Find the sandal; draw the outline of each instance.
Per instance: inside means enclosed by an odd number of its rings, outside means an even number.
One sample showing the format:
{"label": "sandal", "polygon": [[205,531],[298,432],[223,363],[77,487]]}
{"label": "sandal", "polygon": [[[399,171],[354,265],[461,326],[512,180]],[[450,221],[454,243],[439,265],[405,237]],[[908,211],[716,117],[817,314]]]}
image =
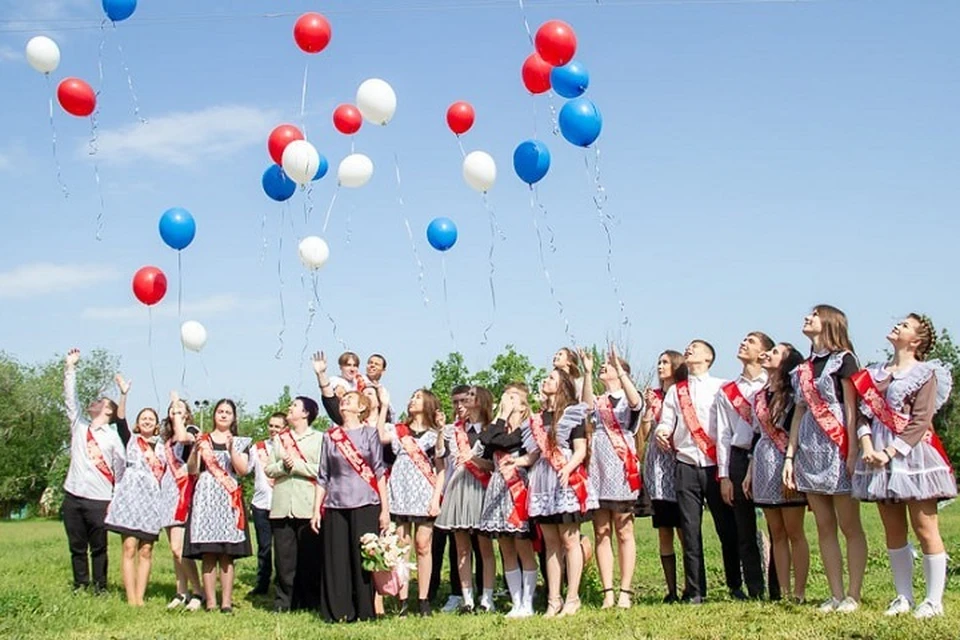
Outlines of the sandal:
{"label": "sandal", "polygon": [[575,598],[577,599],[569,600],[569,599],[564,603],[563,608],[557,617],[567,617],[575,615],[579,610],[581,606],[581,602],[579,598]]}
{"label": "sandal", "polygon": [[613,598],[611,595],[608,602],[607,594],[612,594],[615,590],[612,588],[606,588],[602,590],[603,596],[603,601],[601,609],[608,609],[614,606]]}
{"label": "sandal", "polygon": [[563,606],[563,600],[558,597],[555,599],[548,599],[548,603],[547,608],[543,616],[545,618],[552,618],[556,617],[560,613]]}
{"label": "sandal", "polygon": [[632,600],[634,593],[632,590],[625,589],[621,588],[620,593],[619,600],[617,604],[618,608],[625,609],[629,609],[632,605]]}

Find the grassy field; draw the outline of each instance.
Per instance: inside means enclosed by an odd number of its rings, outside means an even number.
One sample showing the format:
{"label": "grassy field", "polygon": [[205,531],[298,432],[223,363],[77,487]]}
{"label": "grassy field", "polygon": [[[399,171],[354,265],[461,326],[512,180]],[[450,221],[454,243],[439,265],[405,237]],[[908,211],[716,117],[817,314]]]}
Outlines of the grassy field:
{"label": "grassy field", "polygon": [[[817,615],[813,605],[797,606],[774,603],[739,603],[726,599],[718,546],[709,523],[705,522],[711,602],[700,607],[658,604],[663,590],[655,535],[647,519],[637,521],[638,563],[634,581],[638,605],[627,611],[598,609],[600,590],[594,566],[589,569],[583,590],[585,606],[576,617],[559,620],[530,619],[516,622],[492,615],[461,616],[440,614],[428,619],[387,619],[381,622],[350,625],[328,625],[306,613],[277,615],[270,613],[268,600],[250,601],[242,597],[252,586],[256,559],[246,559],[238,565],[238,595],[233,616],[211,613],[168,613],[164,606],[174,593],[174,578],[166,542],[159,543],[146,606],[138,611],[125,606],[119,575],[119,538],[110,534],[110,590],[108,596],[71,595],[68,546],[59,521],[0,522],[0,637],[5,638],[379,638],[559,638],[921,638],[960,638],[960,505],[952,505],[941,513],[942,532],[952,558],[946,599],[947,617],[919,623],[910,617],[888,620],[881,615],[893,592],[881,528],[874,508],[864,504],[863,511],[870,551],[862,609],[853,615]],[[808,517],[807,526],[813,553],[808,599],[814,604],[827,596],[817,551],[812,517]],[[914,577],[918,596],[922,597],[922,574],[918,560]]]}

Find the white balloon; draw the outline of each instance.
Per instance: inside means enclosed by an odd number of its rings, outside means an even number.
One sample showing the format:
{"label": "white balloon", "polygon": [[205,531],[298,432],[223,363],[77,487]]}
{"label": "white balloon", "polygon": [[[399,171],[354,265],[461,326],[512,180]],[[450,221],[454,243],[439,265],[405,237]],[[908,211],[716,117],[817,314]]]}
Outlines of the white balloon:
{"label": "white balloon", "polygon": [[57,44],[51,39],[45,36],[36,36],[27,43],[25,53],[28,62],[36,71],[46,74],[52,72],[58,68],[61,58],[61,53]]}
{"label": "white balloon", "polygon": [[185,321],[181,327],[181,342],[185,348],[195,352],[200,352],[206,344],[207,338],[207,332],[204,326],[200,323],[196,321]]}
{"label": "white balloon", "polygon": [[356,105],[364,119],[374,124],[385,125],[393,118],[397,105],[397,97],[392,87],[384,80],[377,78],[373,78],[364,81],[358,88],[356,96]]}
{"label": "white balloon", "polygon": [[288,144],[283,152],[281,166],[288,177],[301,186],[310,184],[316,175],[320,162],[319,153],[311,143],[305,140],[296,140]]}
{"label": "white balloon", "polygon": [[496,180],[497,171],[494,159],[488,153],[481,151],[473,151],[464,158],[463,165],[463,176],[468,185],[480,192],[487,192],[492,188]]}
{"label": "white balloon", "polygon": [[372,160],[366,155],[358,153],[354,153],[346,157],[340,162],[337,175],[339,184],[345,187],[352,188],[358,188],[367,184],[373,175],[374,167]]}
{"label": "white balloon", "polygon": [[307,267],[314,270],[323,266],[327,261],[329,257],[329,248],[326,242],[318,236],[308,236],[301,241],[298,248],[299,256],[302,263]]}

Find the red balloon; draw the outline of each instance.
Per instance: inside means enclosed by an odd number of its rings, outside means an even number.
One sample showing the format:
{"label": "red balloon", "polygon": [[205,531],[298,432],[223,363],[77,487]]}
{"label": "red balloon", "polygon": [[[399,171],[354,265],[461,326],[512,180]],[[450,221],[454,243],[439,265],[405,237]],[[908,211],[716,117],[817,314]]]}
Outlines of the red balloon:
{"label": "red balloon", "polygon": [[57,91],[58,100],[62,108],[68,113],[75,116],[82,117],[91,115],[96,107],[96,94],[88,83],[80,79],[71,77],[63,80],[59,85]]}
{"label": "red balloon", "polygon": [[467,132],[473,126],[475,119],[475,112],[472,106],[467,102],[463,101],[459,101],[452,104],[448,109],[446,116],[448,126],[455,134],[460,135]]}
{"label": "red balloon", "polygon": [[355,134],[361,127],[363,119],[361,114],[355,106],[348,104],[341,104],[335,110],[333,114],[333,122],[336,129],[341,133],[347,135]]}
{"label": "red balloon", "polygon": [[156,304],[164,297],[167,290],[167,279],[163,272],[158,268],[151,266],[144,266],[135,273],[132,284],[135,297],[142,303],[148,306]]}
{"label": "red balloon", "polygon": [[571,26],[563,21],[552,20],[543,24],[537,31],[535,37],[535,49],[545,61],[553,66],[563,66],[572,60],[576,52],[577,42],[575,34]]}
{"label": "red balloon", "polygon": [[307,53],[315,54],[321,51],[327,46],[331,39],[332,33],[330,24],[322,14],[312,12],[303,14],[297,21],[294,28],[294,38],[300,49]]}
{"label": "red balloon", "polygon": [[550,81],[551,65],[544,61],[542,57],[537,53],[533,53],[523,62],[522,73],[522,77],[523,83],[527,90],[534,94],[540,94],[550,90],[551,86]]}
{"label": "red balloon", "polygon": [[295,126],[288,124],[284,124],[275,128],[271,133],[268,139],[268,148],[269,154],[276,164],[281,165],[283,153],[287,145],[291,142],[304,139],[302,132]]}

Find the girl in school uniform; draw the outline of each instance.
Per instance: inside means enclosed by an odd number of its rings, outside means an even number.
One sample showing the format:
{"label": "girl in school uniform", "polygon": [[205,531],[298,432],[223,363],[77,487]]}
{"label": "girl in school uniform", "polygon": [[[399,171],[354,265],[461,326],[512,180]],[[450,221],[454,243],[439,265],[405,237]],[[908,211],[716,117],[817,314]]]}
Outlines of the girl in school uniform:
{"label": "girl in school uniform", "polygon": [[492,466],[491,477],[484,496],[479,527],[482,538],[497,539],[503,562],[504,575],[512,601],[512,607],[506,618],[524,618],[532,616],[537,577],[537,561],[532,542],[534,535],[528,515],[528,470],[540,455],[530,429],[529,389],[522,383],[511,383],[506,386],[498,408],[495,423],[479,436],[483,449],[482,457]]}
{"label": "girl in school uniform", "polygon": [[236,405],[232,400],[222,399],[215,404],[212,432],[200,435],[190,454],[187,466],[191,475],[197,476],[192,508],[188,519],[184,555],[189,558],[202,559],[202,577],[207,611],[216,611],[216,591],[218,567],[222,593],[220,612],[232,614],[232,602],[235,559],[250,556],[252,552],[239,477],[248,473],[251,438],[237,436],[237,422]]}
{"label": "girl in school uniform", "polygon": [[853,494],[857,499],[876,502],[883,523],[896,594],[885,614],[891,616],[908,613],[914,605],[912,585],[913,551],[908,543],[907,514],[923,551],[923,569],[926,585],[926,597],[913,613],[916,618],[924,619],[943,615],[942,599],[946,581],[947,559],[938,524],[937,501],[957,497],[956,479],[943,446],[933,428],[932,419],[948,398],[952,388],[952,377],[949,369],[937,360],[926,361],[937,335],[929,318],[918,314],[910,314],[893,328],[886,338],[895,350],[889,363],[872,365],[854,375],[853,385],[859,397],[863,422],[857,431],[863,451],[853,479]]}
{"label": "girl in school uniform", "polygon": [[[596,399],[590,384],[584,387],[583,402],[593,409],[592,419],[596,427],[592,435],[589,471],[589,481],[596,490],[599,507],[593,514],[597,561],[604,595],[602,608],[609,608],[616,604],[620,608],[629,608],[632,603],[632,580],[636,559],[636,550],[634,534],[634,511],[641,484],[639,464],[635,450],[636,434],[643,402],[629,375],[629,365],[619,357],[614,346],[599,369],[599,378],[606,392]],[[616,532],[620,577],[620,589],[615,599],[613,585],[613,549],[612,538]],[[586,379],[591,380],[594,365],[592,355],[581,350],[581,360],[584,365]]]}
{"label": "girl in school uniform", "polygon": [[[587,406],[577,401],[574,380],[565,372],[555,368],[542,383],[541,392],[545,400],[543,412],[531,416],[531,431],[541,455],[530,470],[528,517],[541,527],[546,550],[548,605],[545,617],[567,616],[576,614],[580,607],[579,590],[584,561],[580,538],[580,522],[590,518],[590,512],[598,507],[597,497],[586,476],[586,469],[589,462],[587,416]],[[561,558],[564,554],[566,562],[567,593],[565,601],[561,600]]]}
{"label": "girl in school uniform", "polygon": [[672,451],[664,451],[653,440],[655,431],[654,427],[659,421],[665,395],[669,388],[686,377],[683,354],[669,349],[659,355],[657,365],[659,389],[647,389],[645,395],[644,412],[641,422],[640,435],[645,444],[643,471],[644,487],[651,501],[653,513],[652,524],[658,533],[660,560],[667,588],[664,604],[678,602],[677,585],[677,562],[673,540],[680,537],[680,514],[676,499],[675,482],[676,457]]}
{"label": "girl in school uniform", "polygon": [[[444,478],[443,460],[445,453],[441,433],[445,420],[437,397],[427,389],[419,389],[412,395],[407,408],[408,424],[385,425],[383,444],[390,444],[396,458],[388,480],[389,503],[393,520],[399,524],[399,531],[404,544],[412,544],[416,548],[419,614],[427,617],[432,614],[428,597],[432,560],[432,544],[433,524],[439,514]],[[407,615],[409,585],[405,585],[400,592],[401,608],[400,615]]]}
{"label": "girl in school uniform", "polygon": [[[795,392],[797,406],[791,423],[790,438],[785,454],[783,481],[788,489],[805,493],[817,523],[820,552],[831,594],[818,608],[821,613],[848,613],[858,610],[867,557],[866,539],[860,517],[860,503],[851,496],[851,478],[858,451],[856,436],[856,394],[850,378],[859,368],[848,333],[846,315],[830,305],[817,305],[804,320],[803,332],[811,341],[811,356],[792,372],[791,385]],[[844,591],[843,560],[837,531],[838,525],[846,540],[849,588]]]}
{"label": "girl in school uniform", "polygon": [[753,401],[754,426],[759,435],[743,486],[744,493],[762,509],[770,530],[772,553],[781,595],[791,594],[791,566],[793,570],[793,600],[797,603],[804,603],[809,566],[809,548],[804,530],[806,499],[803,494],[785,490],[782,479],[790,426],[795,409],[794,392],[791,386],[790,374],[805,358],[791,344],[781,343],[762,355],[761,362],[768,375],[768,383],[755,394]]}
{"label": "girl in school uniform", "polygon": [[151,567],[153,545],[158,538],[161,527],[160,494],[160,481],[165,472],[165,465],[157,456],[155,451],[159,422],[156,410],[145,407],[137,416],[132,435],[126,447],[126,469],[121,480],[116,487],[114,497],[106,514],[105,523],[107,530],[120,534],[122,538],[122,575],[128,604],[132,606],[143,606],[146,587]]}

